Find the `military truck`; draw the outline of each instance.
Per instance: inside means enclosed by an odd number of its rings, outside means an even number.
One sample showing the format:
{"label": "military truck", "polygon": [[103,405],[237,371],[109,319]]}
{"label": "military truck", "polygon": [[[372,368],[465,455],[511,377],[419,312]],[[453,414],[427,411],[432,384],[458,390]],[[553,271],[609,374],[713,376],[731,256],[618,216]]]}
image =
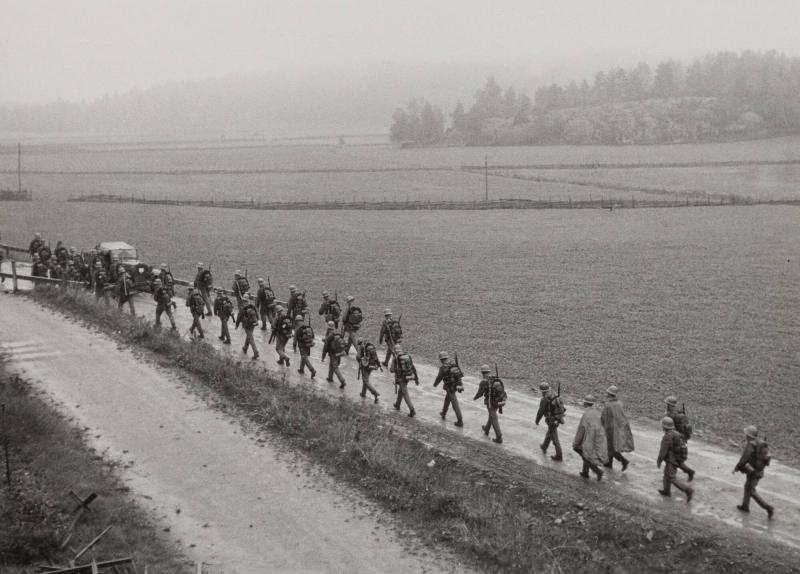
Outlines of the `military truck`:
{"label": "military truck", "polygon": [[96,249],[106,268],[116,281],[116,271],[112,267],[112,262],[116,262],[116,265],[122,265],[131,277],[135,289],[139,291],[152,291],[152,286],[153,270],[151,266],[140,261],[137,249],[133,246],[124,242],[118,241],[111,242],[103,242],[97,245]]}

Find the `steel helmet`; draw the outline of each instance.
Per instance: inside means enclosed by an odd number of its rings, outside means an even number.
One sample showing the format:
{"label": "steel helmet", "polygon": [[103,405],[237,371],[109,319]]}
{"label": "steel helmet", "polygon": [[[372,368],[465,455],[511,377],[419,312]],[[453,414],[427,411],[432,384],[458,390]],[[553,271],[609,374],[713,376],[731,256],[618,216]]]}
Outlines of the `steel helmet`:
{"label": "steel helmet", "polygon": [[443,351],[440,351],[438,355],[439,360],[445,360],[449,358],[449,356],[447,352]]}
{"label": "steel helmet", "polygon": [[612,385],[606,390],[607,395],[612,397],[616,397],[618,392],[618,388],[616,385]]}
{"label": "steel helmet", "polygon": [[160,285],[162,283],[161,279],[157,278],[155,278],[154,283],[155,284]]}
{"label": "steel helmet", "polygon": [[664,430],[671,430],[675,428],[674,420],[670,417],[668,416],[664,416],[661,421],[662,427]]}
{"label": "steel helmet", "polygon": [[754,439],[758,437],[758,430],[756,426],[752,425],[748,426],[743,429],[744,434],[749,438],[754,438]]}
{"label": "steel helmet", "polygon": [[194,290],[194,287],[193,286],[189,286],[187,289],[188,292],[190,292]]}
{"label": "steel helmet", "polygon": [[388,308],[387,307],[384,311],[384,315],[387,316],[388,316],[392,315],[392,311]]}
{"label": "steel helmet", "polygon": [[265,282],[264,278],[258,278],[258,280],[257,280],[259,284],[264,284]]}
{"label": "steel helmet", "polygon": [[485,364],[480,367],[480,371],[483,373],[486,373],[491,372],[491,368],[486,364]]}
{"label": "steel helmet", "polygon": [[327,324],[328,327],[331,328],[335,328],[335,324],[334,321],[328,321]]}
{"label": "steel helmet", "polygon": [[198,268],[203,268],[204,264],[202,262],[198,262],[197,265]]}
{"label": "steel helmet", "polygon": [[358,336],[356,341],[358,345],[364,342],[363,337]]}
{"label": "steel helmet", "polygon": [[236,277],[240,277],[241,275],[241,271],[237,269],[238,270],[235,270],[234,274]]}
{"label": "steel helmet", "polygon": [[290,285],[289,288],[290,292],[293,292],[297,290],[296,286],[294,285]]}
{"label": "steel helmet", "polygon": [[36,234],[35,232],[35,238],[37,239],[41,239],[42,237],[41,233],[37,232]]}
{"label": "steel helmet", "polygon": [[329,296],[329,292],[326,290],[322,292],[323,299],[324,298],[328,298]]}
{"label": "steel helmet", "polygon": [[665,403],[670,406],[677,407],[678,400],[675,396],[669,395],[671,396],[667,396],[664,400]]}
{"label": "steel helmet", "polygon": [[550,390],[550,386],[549,383],[545,382],[541,382],[539,387],[540,391],[545,392]]}
{"label": "steel helmet", "polygon": [[398,344],[396,344],[394,348],[396,354],[403,352],[403,351],[402,347]]}
{"label": "steel helmet", "polygon": [[592,394],[588,394],[584,397],[583,402],[584,406],[591,406],[595,404],[595,398]]}
{"label": "steel helmet", "polygon": [[167,269],[167,264],[163,263],[161,264],[160,265],[160,269],[165,270]]}
{"label": "steel helmet", "polygon": [[303,321],[304,319],[303,315],[297,315],[296,317],[295,315],[295,320],[298,321]]}
{"label": "steel helmet", "polygon": [[354,296],[350,295],[349,294],[346,298],[347,303],[348,302],[352,302],[355,298]]}
{"label": "steel helmet", "polygon": [[76,247],[74,246],[70,246],[69,250],[72,252],[75,252],[76,251]]}

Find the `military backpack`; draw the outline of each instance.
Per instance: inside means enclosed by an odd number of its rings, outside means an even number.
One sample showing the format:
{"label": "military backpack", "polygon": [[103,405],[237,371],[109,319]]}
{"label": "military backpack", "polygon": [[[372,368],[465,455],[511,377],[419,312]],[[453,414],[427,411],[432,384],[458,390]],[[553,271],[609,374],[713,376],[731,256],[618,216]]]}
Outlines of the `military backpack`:
{"label": "military backpack", "polygon": [[305,325],[300,327],[298,334],[299,336],[299,343],[304,347],[309,348],[315,345],[315,334],[312,327],[308,325]]}
{"label": "military backpack", "polygon": [[548,418],[555,419],[562,419],[566,411],[565,405],[559,396],[554,396],[548,399]]}
{"label": "military backpack", "polygon": [[504,389],[504,383],[498,376],[492,376],[489,380],[489,395],[493,406],[500,408],[505,405],[507,399],[507,395]]}
{"label": "military backpack", "polygon": [[202,271],[200,278],[200,284],[206,288],[211,288],[213,284],[213,276],[210,270],[206,269]]}
{"label": "military backpack", "polygon": [[244,277],[239,277],[241,278],[235,279],[236,290],[240,296],[248,292],[250,287],[248,279]]}
{"label": "military backpack", "polygon": [[770,465],[771,460],[771,456],[769,453],[769,447],[766,440],[757,440],[755,444],[755,451],[752,466],[759,471]]}
{"label": "military backpack", "polygon": [[344,342],[342,338],[338,333],[334,333],[331,337],[328,344],[328,351],[331,355],[336,356],[340,356],[344,351]]}
{"label": "military backpack", "polygon": [[287,337],[291,336],[293,329],[293,324],[291,318],[287,315],[278,320],[278,331],[283,337]]}
{"label": "military backpack", "polygon": [[341,314],[341,309],[337,301],[333,300],[328,303],[327,312],[325,316],[326,321],[331,320],[336,321],[340,318]]}
{"label": "military backpack", "polygon": [[396,363],[395,368],[400,378],[409,381],[415,380],[415,375],[411,356],[407,353],[403,353],[396,356]]}
{"label": "military backpack", "polygon": [[679,463],[685,462],[688,458],[688,446],[684,437],[680,432],[673,433],[673,444],[672,446],[676,461]]}
{"label": "military backpack", "polygon": [[387,325],[387,329],[392,341],[397,342],[401,341],[403,337],[402,324],[397,320],[391,320]]}
{"label": "military backpack", "polygon": [[457,364],[453,362],[447,366],[447,371],[445,375],[445,385],[448,390],[454,390],[457,388],[462,386],[463,372]]}
{"label": "military backpack", "polygon": [[347,323],[352,326],[357,327],[362,323],[363,317],[362,311],[359,306],[350,307],[347,318]]}
{"label": "military backpack", "polygon": [[361,356],[359,360],[362,367],[372,371],[379,369],[379,364],[380,362],[375,345],[368,342],[363,345]]}

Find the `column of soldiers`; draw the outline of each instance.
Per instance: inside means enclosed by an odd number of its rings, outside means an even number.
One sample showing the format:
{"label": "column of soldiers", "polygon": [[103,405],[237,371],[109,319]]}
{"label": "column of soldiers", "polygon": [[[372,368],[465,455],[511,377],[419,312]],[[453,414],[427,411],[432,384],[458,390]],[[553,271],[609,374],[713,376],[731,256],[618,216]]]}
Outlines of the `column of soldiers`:
{"label": "column of soldiers", "polygon": [[[378,345],[386,344],[386,352],[382,362],[375,345],[359,334],[365,316],[352,295],[347,295],[345,309],[340,307],[336,296],[324,291],[318,313],[324,318],[327,328],[322,347],[322,361],[329,360],[327,382],[332,383],[335,375],[343,390],[347,383],[340,369],[341,360],[354,347],[362,399],[369,392],[377,404],[380,394],[370,382],[370,374],[387,366],[394,377],[396,399],[393,406],[398,411],[405,402],[411,418],[416,414],[408,389],[410,381],[419,386],[419,377],[411,355],[402,348],[403,332],[400,319],[395,320],[390,309],[385,310],[378,337]],[[231,290],[237,302],[236,328],[242,325],[246,333],[243,354],[252,348],[254,360],[260,357],[252,334],[260,322],[262,331],[270,325],[270,343],[275,340],[278,364],[290,366],[286,348],[290,338],[294,340],[293,351],[300,352],[299,373],[316,377],[316,372],[309,360],[315,340],[305,293],[292,284],[286,307],[278,303],[270,284],[260,277],[256,296],[250,295],[247,276],[236,270]],[[600,404],[591,393],[582,399],[584,409],[572,445],[583,461],[580,476],[588,479],[591,471],[599,482],[617,459],[624,473],[631,461],[624,454],[634,451],[634,438],[616,385],[606,388],[606,399]],[[86,258],[59,243],[53,254],[38,233],[30,245],[34,274],[76,276],[89,266],[88,281],[97,298],[109,303],[108,292],[113,288],[120,309],[127,302],[133,315],[133,287],[124,268],[112,261],[106,266],[94,250]],[[667,396],[661,425],[664,432],[656,462],[658,468],[664,465],[661,495],[669,498],[673,486],[684,493],[688,503],[692,500],[695,471],[687,465],[688,447],[693,428],[675,396]],[[199,262],[194,284],[190,287],[186,305],[194,316],[190,334],[203,338],[204,332],[200,320],[212,314],[220,318],[221,330],[218,338],[225,344],[231,344],[228,321],[233,319],[234,305],[223,289],[213,289],[212,271]],[[757,493],[757,486],[770,462],[768,443],[759,438],[755,425],[744,428],[745,442],[742,455],[732,471],[746,474],[742,503],[736,507],[743,512],[749,512],[752,499],[772,518],[775,510]],[[545,455],[552,443],[555,452],[550,458],[557,462],[564,460],[558,430],[564,423],[565,407],[558,390],[543,382],[540,386],[541,399],[534,423],[538,426],[543,419],[548,429],[540,448]],[[508,398],[497,370],[484,365],[480,368],[481,378],[474,400],[483,399],[487,412],[487,422],[481,428],[487,436],[493,431],[495,443],[503,443],[499,419]],[[440,417],[445,419],[451,406],[456,417],[455,426],[462,427],[464,423],[457,395],[464,391],[463,378],[457,355],[453,361],[446,351],[439,352],[440,366],[432,386],[442,384],[445,395]],[[162,315],[166,314],[174,331],[174,280],[167,266],[162,263],[159,276],[153,283],[153,296],[156,303],[156,326],[160,328]],[[686,482],[678,477],[679,470],[687,476]]]}

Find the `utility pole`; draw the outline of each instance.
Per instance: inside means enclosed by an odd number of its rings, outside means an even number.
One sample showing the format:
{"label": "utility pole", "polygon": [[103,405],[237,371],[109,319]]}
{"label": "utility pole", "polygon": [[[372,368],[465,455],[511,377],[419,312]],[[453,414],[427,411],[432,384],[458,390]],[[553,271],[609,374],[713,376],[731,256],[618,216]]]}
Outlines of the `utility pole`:
{"label": "utility pole", "polygon": [[18,143],[18,192],[22,193],[21,192],[21,143]]}
{"label": "utility pole", "polygon": [[485,154],[485,200],[487,203],[489,199],[488,176],[488,154],[489,153]]}

